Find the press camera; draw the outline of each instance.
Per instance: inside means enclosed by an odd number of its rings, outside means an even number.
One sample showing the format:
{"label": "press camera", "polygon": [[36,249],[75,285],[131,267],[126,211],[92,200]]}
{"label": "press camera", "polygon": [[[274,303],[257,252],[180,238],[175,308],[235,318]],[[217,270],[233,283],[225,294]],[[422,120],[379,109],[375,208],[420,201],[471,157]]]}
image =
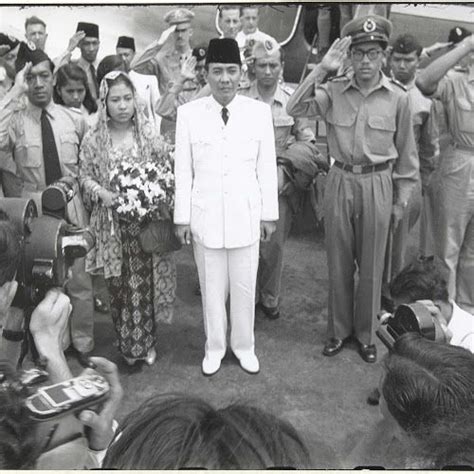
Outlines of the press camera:
{"label": "press camera", "polygon": [[63,287],[68,279],[68,272],[75,259],[86,255],[94,244],[93,234],[86,228],[81,228],[67,222],[67,211],[68,205],[77,193],[77,184],[75,179],[66,177],[48,186],[41,195],[41,203],[42,215],[38,216],[38,209],[33,199],[13,198],[0,198],[0,208],[7,213],[11,220],[16,225],[22,240],[22,255],[17,272],[18,290],[14,300],[12,306],[23,309],[37,305],[44,297],[47,291],[53,287]]}
{"label": "press camera", "polygon": [[396,309],[394,313],[385,313],[378,316],[380,322],[380,326],[376,331],[377,335],[387,348],[391,349],[398,338],[408,332],[415,332],[420,334],[427,339],[438,342],[446,342],[446,337],[440,323],[423,302],[418,301],[414,303],[401,305]]}

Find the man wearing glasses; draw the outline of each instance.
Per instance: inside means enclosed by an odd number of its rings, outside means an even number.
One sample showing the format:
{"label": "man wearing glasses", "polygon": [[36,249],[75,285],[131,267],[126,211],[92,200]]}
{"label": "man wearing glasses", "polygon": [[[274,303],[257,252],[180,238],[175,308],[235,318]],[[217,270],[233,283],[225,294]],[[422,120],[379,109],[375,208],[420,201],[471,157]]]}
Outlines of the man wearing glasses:
{"label": "man wearing glasses", "polygon": [[[385,76],[381,71],[391,30],[391,23],[383,17],[373,15],[357,18],[346,24],[342,31],[342,38],[335,41],[325,56],[298,88],[288,102],[287,112],[295,117],[320,115],[326,119],[329,152],[333,163],[327,179],[325,205],[326,244],[329,274],[328,317],[328,338],[323,351],[325,356],[333,356],[341,351],[347,339],[353,335],[358,342],[360,355],[367,362],[376,362],[376,348],[374,344],[374,323],[380,307],[382,277],[384,266],[384,258],[389,231],[394,232],[402,217],[411,193],[419,179],[418,160],[408,97],[404,88]],[[354,75],[336,77],[321,85],[327,74],[340,70],[348,52]]]}

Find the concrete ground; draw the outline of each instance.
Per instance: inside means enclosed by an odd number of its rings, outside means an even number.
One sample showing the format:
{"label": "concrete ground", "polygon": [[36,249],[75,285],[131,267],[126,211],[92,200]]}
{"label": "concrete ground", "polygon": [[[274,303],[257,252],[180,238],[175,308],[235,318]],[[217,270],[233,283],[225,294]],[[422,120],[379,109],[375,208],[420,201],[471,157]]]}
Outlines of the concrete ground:
{"label": "concrete ground", "polygon": [[[379,417],[378,408],[366,405],[367,394],[378,384],[380,369],[379,364],[367,364],[359,357],[355,345],[350,345],[337,356],[330,358],[322,356],[321,352],[325,338],[327,311],[327,289],[328,285],[326,259],[322,237],[315,232],[291,237],[286,246],[283,279],[283,296],[280,319],[272,322],[259,313],[256,318],[256,350],[261,366],[261,373],[253,376],[243,372],[232,354],[228,353],[219,372],[211,378],[203,377],[200,367],[203,355],[204,335],[200,297],[193,295],[197,277],[190,247],[176,253],[178,273],[178,292],[174,320],[170,325],[160,323],[158,327],[157,362],[151,367],[143,365],[139,371],[131,371],[122,363],[114,346],[115,332],[109,315],[96,315],[96,347],[94,354],[106,357],[118,363],[125,394],[119,420],[153,394],[168,392],[184,392],[202,397],[218,407],[236,401],[245,401],[275,413],[292,422],[306,440],[313,453],[314,468],[341,468],[346,447],[356,441],[356,433],[367,430]],[[379,358],[387,351],[378,340]],[[75,372],[79,371],[77,364],[72,362]]]}

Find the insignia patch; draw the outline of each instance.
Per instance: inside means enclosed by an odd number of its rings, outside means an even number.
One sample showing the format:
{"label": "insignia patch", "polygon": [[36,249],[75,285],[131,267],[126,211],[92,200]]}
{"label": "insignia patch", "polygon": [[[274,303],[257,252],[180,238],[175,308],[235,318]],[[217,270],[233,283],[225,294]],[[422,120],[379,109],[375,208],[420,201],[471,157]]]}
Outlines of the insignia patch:
{"label": "insignia patch", "polygon": [[202,48],[200,48],[199,51],[199,55],[203,57],[205,56],[205,50]]}
{"label": "insignia patch", "polygon": [[267,51],[271,51],[273,48],[272,42],[268,40],[265,40],[264,44],[265,48]]}
{"label": "insignia patch", "polygon": [[26,44],[27,44],[28,48],[32,51],[35,51],[36,49],[36,45],[30,40],[28,40]]}
{"label": "insignia patch", "polygon": [[458,27],[456,27],[455,31],[457,35],[461,36],[462,34],[462,30]]}
{"label": "insignia patch", "polygon": [[376,30],[376,24],[374,20],[369,18],[364,22],[363,27],[364,32],[369,33],[370,33]]}

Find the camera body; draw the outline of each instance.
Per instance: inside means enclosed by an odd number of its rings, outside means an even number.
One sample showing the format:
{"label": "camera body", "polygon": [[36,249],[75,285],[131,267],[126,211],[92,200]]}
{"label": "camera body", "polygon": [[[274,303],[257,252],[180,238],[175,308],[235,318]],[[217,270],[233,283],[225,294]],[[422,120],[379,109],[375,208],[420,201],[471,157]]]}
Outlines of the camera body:
{"label": "camera body", "polygon": [[18,290],[12,305],[22,309],[37,305],[44,297],[46,292],[51,288],[64,286],[68,278],[69,269],[76,258],[85,256],[94,244],[93,234],[86,228],[80,228],[67,222],[67,206],[76,194],[77,187],[75,178],[63,178],[45,189],[41,195],[42,215],[38,215],[38,209],[33,199],[13,198],[0,198],[0,209],[4,210],[16,226],[22,239],[22,254],[19,267],[17,271]]}
{"label": "camera body", "polygon": [[380,321],[380,325],[375,333],[388,349],[392,348],[397,339],[407,332],[415,332],[420,334],[427,339],[437,342],[446,342],[446,337],[441,325],[436,317],[432,315],[430,311],[424,303],[419,301],[413,303],[400,305],[393,314],[387,313],[377,316]]}

